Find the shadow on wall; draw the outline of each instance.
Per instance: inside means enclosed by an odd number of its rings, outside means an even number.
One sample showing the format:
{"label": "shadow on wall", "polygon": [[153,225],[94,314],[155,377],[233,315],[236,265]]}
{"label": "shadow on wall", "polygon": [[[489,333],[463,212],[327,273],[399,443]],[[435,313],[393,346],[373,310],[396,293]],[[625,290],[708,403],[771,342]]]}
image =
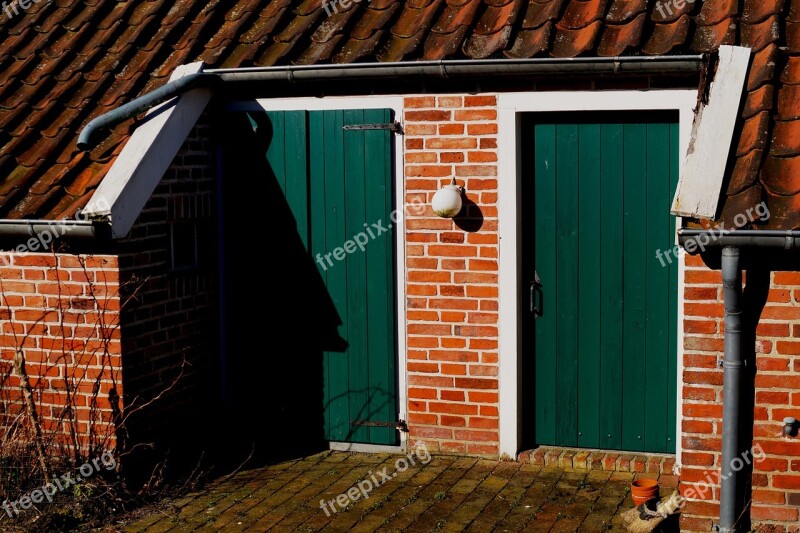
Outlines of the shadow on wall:
{"label": "shadow on wall", "polygon": [[283,193],[275,172],[265,157],[274,132],[266,113],[226,114],[223,130],[223,275],[224,283],[223,310],[224,352],[222,366],[223,400],[222,425],[228,426],[228,431],[218,435],[224,448],[240,455],[253,449],[255,462],[273,461],[315,452],[328,448],[324,436],[323,389],[323,351],[343,352],[348,346],[336,331],[341,322],[315,264],[298,234],[297,223]]}

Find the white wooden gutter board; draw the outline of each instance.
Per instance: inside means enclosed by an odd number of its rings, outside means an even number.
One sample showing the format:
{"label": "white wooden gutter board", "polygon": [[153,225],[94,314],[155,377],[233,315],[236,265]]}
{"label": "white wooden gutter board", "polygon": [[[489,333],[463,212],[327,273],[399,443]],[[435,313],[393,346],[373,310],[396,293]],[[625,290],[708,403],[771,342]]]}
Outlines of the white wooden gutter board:
{"label": "white wooden gutter board", "polygon": [[751,48],[720,45],[718,67],[709,92],[708,103],[701,106],[695,117],[691,138],[670,213],[675,215],[714,220],[719,203],[727,162],[732,146],[734,130],[738,117],[750,60]]}
{"label": "white wooden gutter board", "polygon": [[[81,214],[90,218],[106,217],[110,220],[112,238],[120,238],[126,236],[169,167],[210,100],[213,92],[207,88],[199,88],[187,92],[150,110],[148,114],[151,118],[137,127]],[[204,63],[198,62],[177,67],[171,76],[170,81],[202,71]]]}

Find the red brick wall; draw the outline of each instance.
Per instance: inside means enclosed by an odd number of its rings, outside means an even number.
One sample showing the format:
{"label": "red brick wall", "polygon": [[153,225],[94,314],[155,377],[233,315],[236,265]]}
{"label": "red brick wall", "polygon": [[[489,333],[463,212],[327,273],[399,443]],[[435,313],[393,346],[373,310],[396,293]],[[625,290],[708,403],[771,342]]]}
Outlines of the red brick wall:
{"label": "red brick wall", "polygon": [[[789,416],[800,418],[800,323],[800,274],[793,272],[773,272],[767,302],[762,312],[755,345],[757,374],[755,379],[754,446],[761,448],[767,457],[761,461],[754,461],[752,518],[754,522],[788,526],[789,531],[800,531],[798,510],[800,506],[800,437],[787,438],[780,436],[783,418]],[[697,255],[686,258],[685,306],[684,374],[682,438],[683,449],[681,479],[684,492],[706,479],[707,473],[717,476],[721,466],[722,369],[716,365],[723,352],[724,317],[720,271],[710,270]],[[682,527],[686,530],[708,531],[712,523],[717,523],[719,514],[719,486],[715,482],[704,497],[696,497],[684,507]],[[776,527],[773,531],[784,531],[783,527]]]}
{"label": "red brick wall", "polygon": [[437,217],[428,209],[421,217],[409,212],[406,218],[408,419],[411,439],[425,441],[431,450],[496,456],[499,452],[498,415],[498,341],[497,336],[498,284],[497,183],[497,113],[495,96],[426,96],[405,98],[405,189],[407,203],[422,198],[428,204],[434,192],[455,177],[459,186],[466,186],[466,196],[472,203],[458,222]]}
{"label": "red brick wall", "polygon": [[[0,426],[7,425],[23,408],[18,376],[13,371],[12,364],[17,345],[23,347],[39,413],[46,429],[63,438],[68,432],[62,421],[68,389],[72,392],[78,420],[78,437],[85,438],[92,420],[94,435],[108,435],[108,449],[124,437],[128,446],[177,437],[192,438],[180,428],[200,428],[205,402],[214,403],[218,360],[217,263],[215,250],[216,165],[208,124],[202,121],[192,132],[127,237],[113,245],[117,254],[85,256],[67,253],[69,246],[58,243],[59,254],[0,254],[0,322]],[[198,263],[190,269],[173,269],[171,262],[171,227],[176,224],[196,224],[198,235]],[[124,398],[125,431],[115,434],[114,413],[123,407],[119,397]],[[92,398],[97,383],[99,396]]]}
{"label": "red brick wall", "polygon": [[[45,432],[45,441],[54,444],[68,442],[67,434],[74,426],[80,446],[89,444],[107,449],[112,448],[115,440],[113,429],[114,413],[121,406],[117,398],[122,395],[121,371],[121,349],[119,323],[120,299],[116,257],[42,253],[15,254],[2,252],[0,256],[0,320],[2,327],[0,338],[0,426],[6,427],[23,408],[19,375],[12,369],[16,350],[22,348],[38,414]],[[75,414],[73,418],[66,409],[71,404]]]}

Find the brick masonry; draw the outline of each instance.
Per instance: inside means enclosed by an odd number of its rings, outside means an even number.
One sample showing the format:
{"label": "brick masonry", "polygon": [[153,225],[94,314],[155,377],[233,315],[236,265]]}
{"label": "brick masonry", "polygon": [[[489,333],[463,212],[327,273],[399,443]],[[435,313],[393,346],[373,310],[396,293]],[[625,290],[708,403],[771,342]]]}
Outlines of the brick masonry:
{"label": "brick masonry", "polygon": [[[4,282],[0,347],[0,376],[7,392],[19,384],[9,368],[17,345],[23,345],[43,418],[50,423],[58,417],[65,390],[64,373],[82,374],[74,365],[87,359],[85,376],[100,383],[100,402],[94,412],[89,408],[91,392],[83,383],[74,399],[84,429],[95,412],[108,424],[114,411],[112,392],[136,397],[150,398],[179,374],[183,361],[192,362],[170,400],[153,409],[149,418],[169,426],[168,412],[181,412],[203,388],[201,366],[216,344],[216,296],[213,264],[199,262],[194,269],[177,270],[170,267],[170,231],[175,224],[191,223],[213,235],[214,205],[214,164],[207,126],[201,123],[191,136],[117,255],[32,254],[20,256],[6,253],[0,276]],[[406,216],[406,366],[410,439],[424,441],[432,452],[497,456],[499,451],[498,374],[498,129],[495,95],[433,95],[404,98],[404,186],[406,203],[429,202],[434,192],[453,178],[466,189],[466,216],[455,221],[409,210]],[[761,316],[755,348],[758,373],[756,377],[755,441],[768,456],[754,468],[753,518],[780,531],[798,531],[800,500],[800,440],[778,437],[783,416],[800,417],[800,276],[796,271],[771,273],[769,296]],[[686,259],[684,326],[681,490],[685,491],[720,469],[722,371],[716,366],[723,349],[723,313],[720,275],[694,256]],[[703,498],[692,498],[683,511],[684,530],[708,531],[718,515],[719,488],[714,482]],[[530,462],[590,468],[594,456],[550,450],[527,458]],[[654,463],[605,453],[600,460],[604,469],[654,472]],[[112,329],[108,343],[93,325],[100,320]],[[14,415],[16,397],[5,398],[4,415]],[[119,313],[128,296],[135,300],[130,309]],[[100,346],[108,362],[104,366],[96,355]],[[147,280],[133,295],[130,288],[142,280]],[[199,256],[213,255],[213,243]]]}
{"label": "brick masonry", "polygon": [[[112,449],[122,437],[141,442],[143,433],[151,443],[159,430],[174,431],[179,422],[190,423],[188,413],[203,413],[196,400],[209,396],[204,368],[217,360],[216,259],[214,238],[199,238],[196,266],[177,270],[171,264],[171,233],[175,225],[197,224],[197,233],[215,235],[216,171],[207,123],[196,126],[138,219],[129,236],[118,243],[116,254],[84,255],[70,253],[66,243],[58,242],[55,253],[0,253],[0,322],[0,420],[10,421],[23,409],[18,375],[13,371],[13,358],[18,346],[24,350],[27,371],[34,389],[37,409],[50,442],[62,443],[70,403],[75,407],[76,433],[81,443]],[[120,414],[126,419],[125,432],[113,427]],[[151,399],[161,396],[159,400],[142,409]],[[128,418],[125,409],[137,414]]]}
{"label": "brick masonry", "polygon": [[[435,217],[429,211],[420,216],[408,215],[406,236],[407,298],[408,414],[411,439],[423,439],[430,448],[443,452],[494,455],[498,454],[497,252],[497,116],[495,96],[415,96],[405,99],[405,190],[407,203],[420,196],[429,202],[434,192],[455,177],[469,200],[467,219],[456,222]],[[797,522],[800,503],[800,442],[777,436],[783,416],[797,416],[800,404],[800,326],[792,323],[800,317],[800,273],[776,273],[758,331],[755,426],[755,441],[769,457],[755,466],[752,519],[780,531]],[[716,367],[723,350],[721,275],[691,256],[686,259],[684,372],[682,491],[720,468],[722,370]],[[714,485],[702,499],[694,498],[686,504],[683,518],[684,530],[708,531],[718,515],[719,488]],[[636,471],[655,469],[654,465],[620,454],[602,454],[601,467],[615,470]],[[541,451],[541,463],[562,466],[584,458],[580,453]],[[523,460],[537,461],[538,451]]]}
{"label": "brick masonry", "polygon": [[78,444],[112,448],[115,441],[113,426],[122,395],[120,330],[119,326],[120,288],[116,256],[39,253],[1,253],[0,258],[0,320],[3,326],[0,341],[0,419],[9,422],[23,411],[19,375],[14,371],[13,360],[18,349],[23,352],[35,403],[47,444],[56,446],[70,443],[65,432],[74,429]]}
{"label": "brick masonry", "polygon": [[429,209],[422,215],[409,214],[406,221],[408,418],[411,438],[424,440],[431,450],[496,456],[499,452],[497,311],[498,304],[497,163],[497,113],[495,96],[455,96],[410,97],[405,99],[405,190],[407,203],[421,197],[428,203],[435,192],[455,176],[458,185],[466,187],[466,216],[457,225],[453,220],[438,218]]}
{"label": "brick masonry", "polygon": [[658,474],[668,476],[673,476],[675,461],[675,456],[670,454],[651,454],[616,452],[581,449],[573,449],[545,446],[541,446],[533,450],[521,452],[516,459],[521,462],[529,462],[535,465],[557,468],[569,468],[585,470]]}
{"label": "brick masonry", "polygon": [[[198,421],[191,418],[203,412],[200,400],[217,396],[211,376],[217,374],[219,321],[218,317],[216,233],[216,163],[209,122],[204,116],[187,139],[126,238],[120,244],[120,276],[128,290],[126,296],[134,298],[133,305],[125,307],[122,314],[123,348],[125,355],[124,378],[131,402],[142,405],[157,397],[161,398],[131,420],[134,432],[145,435],[147,439],[175,432],[176,427],[198,426]],[[172,242],[177,241],[191,253],[193,243],[196,260],[187,265],[173,265]]]}

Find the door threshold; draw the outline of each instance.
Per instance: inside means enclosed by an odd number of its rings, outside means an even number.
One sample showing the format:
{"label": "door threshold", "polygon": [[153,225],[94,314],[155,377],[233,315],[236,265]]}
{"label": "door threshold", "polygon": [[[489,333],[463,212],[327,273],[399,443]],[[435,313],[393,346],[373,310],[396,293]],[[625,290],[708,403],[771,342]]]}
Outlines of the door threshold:
{"label": "door threshold", "polygon": [[516,459],[520,462],[529,463],[542,466],[583,470],[594,470],[675,475],[679,473],[674,454],[662,454],[635,452],[542,446],[537,448],[521,452]]}
{"label": "door threshold", "polygon": [[380,445],[376,444],[354,443],[333,441],[329,441],[329,449],[335,451],[343,451],[367,453],[405,453],[405,446]]}

